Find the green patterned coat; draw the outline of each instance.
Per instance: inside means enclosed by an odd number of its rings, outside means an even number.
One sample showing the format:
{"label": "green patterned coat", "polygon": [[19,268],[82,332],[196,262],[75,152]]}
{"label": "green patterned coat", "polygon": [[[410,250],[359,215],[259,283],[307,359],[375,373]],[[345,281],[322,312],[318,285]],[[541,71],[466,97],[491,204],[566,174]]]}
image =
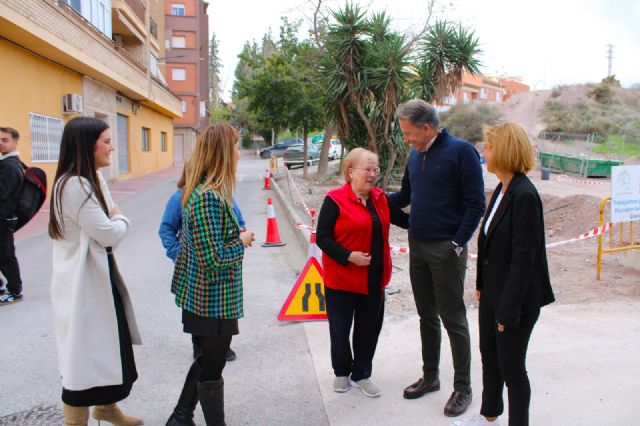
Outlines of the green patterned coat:
{"label": "green patterned coat", "polygon": [[239,237],[239,226],[231,206],[216,196],[214,192],[201,184],[191,194],[183,210],[183,221],[180,240],[180,248],[173,276],[171,290],[175,297],[176,305],[199,316],[224,319],[235,319],[243,317],[242,263],[244,251],[243,244]]}

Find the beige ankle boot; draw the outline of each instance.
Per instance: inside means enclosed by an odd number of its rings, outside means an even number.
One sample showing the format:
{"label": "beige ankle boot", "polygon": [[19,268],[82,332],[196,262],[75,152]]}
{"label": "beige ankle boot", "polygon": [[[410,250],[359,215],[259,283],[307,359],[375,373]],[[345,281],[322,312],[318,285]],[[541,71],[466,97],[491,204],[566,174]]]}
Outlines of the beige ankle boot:
{"label": "beige ankle boot", "polygon": [[111,404],[109,405],[99,405],[94,407],[93,412],[93,418],[98,420],[99,426],[101,421],[105,421],[117,426],[135,426],[142,425],[143,423],[142,419],[137,418],[125,415],[116,404]]}
{"label": "beige ankle boot", "polygon": [[64,426],[87,426],[89,417],[89,407],[73,407],[63,403],[64,421]]}

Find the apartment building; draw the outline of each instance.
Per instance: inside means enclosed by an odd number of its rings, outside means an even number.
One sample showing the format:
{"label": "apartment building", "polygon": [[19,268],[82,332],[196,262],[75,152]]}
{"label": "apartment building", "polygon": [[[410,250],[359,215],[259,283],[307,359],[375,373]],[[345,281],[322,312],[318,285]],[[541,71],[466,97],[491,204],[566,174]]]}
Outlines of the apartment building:
{"label": "apartment building", "polygon": [[530,87],[522,82],[521,77],[502,77],[498,79],[500,85],[506,90],[503,97],[504,101],[508,101],[511,97],[517,94],[530,91]]}
{"label": "apartment building", "polygon": [[174,119],[174,159],[176,163],[183,161],[192,153],[198,133],[208,125],[210,116],[209,107],[209,71],[208,66],[209,56],[208,19],[207,11],[208,2],[201,0],[165,0],[165,34],[166,52],[165,57],[167,82],[170,89],[180,98],[182,117]]}
{"label": "apartment building", "polygon": [[105,120],[110,126],[116,150],[111,167],[101,171],[110,180],[148,172],[173,165],[173,134],[172,121],[182,115],[180,100],[170,92],[158,63],[164,52],[164,0],[1,0],[0,5],[0,55],[3,65],[0,69],[0,90],[3,100],[0,104],[0,124],[17,128],[21,135],[19,150],[21,158],[27,164],[35,164],[44,169],[52,182],[57,163],[62,130],[67,120],[77,116],[91,116]]}

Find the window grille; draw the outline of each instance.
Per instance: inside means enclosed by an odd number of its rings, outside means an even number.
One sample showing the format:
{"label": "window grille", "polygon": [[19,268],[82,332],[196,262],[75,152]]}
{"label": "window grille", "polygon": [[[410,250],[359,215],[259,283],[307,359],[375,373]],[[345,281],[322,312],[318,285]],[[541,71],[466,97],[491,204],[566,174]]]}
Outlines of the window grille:
{"label": "window grille", "polygon": [[31,158],[33,162],[57,162],[59,157],[60,145],[64,123],[62,119],[42,115],[33,113],[29,113],[29,122],[31,146]]}

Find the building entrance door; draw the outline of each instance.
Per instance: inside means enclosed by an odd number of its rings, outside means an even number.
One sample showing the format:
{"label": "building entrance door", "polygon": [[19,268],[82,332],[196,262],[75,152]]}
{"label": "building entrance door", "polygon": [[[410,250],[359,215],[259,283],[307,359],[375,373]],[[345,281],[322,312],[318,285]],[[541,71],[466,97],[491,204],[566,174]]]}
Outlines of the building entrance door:
{"label": "building entrance door", "polygon": [[174,165],[182,164],[184,161],[184,134],[174,134]]}
{"label": "building entrance door", "polygon": [[118,170],[120,174],[124,174],[129,172],[128,145],[128,119],[126,115],[117,114],[117,136],[118,158]]}

